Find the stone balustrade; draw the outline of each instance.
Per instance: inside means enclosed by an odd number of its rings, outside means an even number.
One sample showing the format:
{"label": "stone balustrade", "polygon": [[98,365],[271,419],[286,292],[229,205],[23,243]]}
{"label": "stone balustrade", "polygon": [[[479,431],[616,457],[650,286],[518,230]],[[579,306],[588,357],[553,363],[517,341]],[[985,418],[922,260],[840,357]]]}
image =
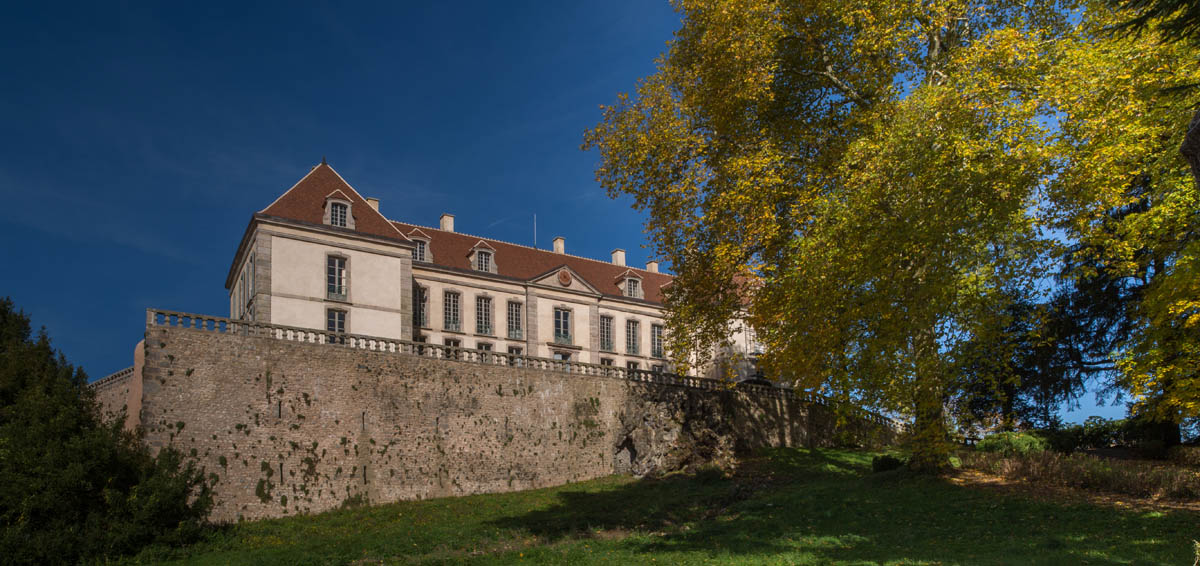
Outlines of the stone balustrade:
{"label": "stone balustrade", "polygon": [[131,377],[135,368],[131,366],[102,378],[88,383],[87,386],[98,393],[119,385]]}
{"label": "stone balustrade", "polygon": [[[147,327],[166,326],[208,332],[274,339],[423,357],[470,363],[537,369],[589,376],[603,376],[633,381],[714,391],[731,389],[735,384],[721,380],[571,361],[550,359],[520,354],[512,354],[396,339],[326,331],[156,309],[147,309]],[[761,397],[775,397],[824,406],[832,405],[831,401],[822,396],[790,389],[750,384],[737,384],[736,389]],[[902,429],[903,425],[885,415],[856,408],[854,412],[858,418],[896,430]],[[92,383],[92,387],[104,387],[101,382],[120,382],[120,376],[132,373],[132,367]]]}

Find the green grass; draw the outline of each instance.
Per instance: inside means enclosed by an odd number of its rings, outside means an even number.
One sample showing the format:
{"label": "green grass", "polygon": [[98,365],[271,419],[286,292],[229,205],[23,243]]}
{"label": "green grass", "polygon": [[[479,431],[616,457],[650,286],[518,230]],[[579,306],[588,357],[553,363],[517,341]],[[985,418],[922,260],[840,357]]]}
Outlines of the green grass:
{"label": "green grass", "polygon": [[1200,512],[1123,510],[1080,503],[1033,500],[1024,496],[958,486],[943,480],[912,475],[905,471],[870,474],[871,453],[830,450],[776,450],[749,463],[731,480],[708,474],[647,480],[613,477],[545,490],[401,503],[235,525],[215,532],[207,542],[182,550],[149,552],[138,558],[142,564],[174,560],[187,564],[810,564],[868,565],[965,564],[1192,564],[1194,539],[1200,539]]}

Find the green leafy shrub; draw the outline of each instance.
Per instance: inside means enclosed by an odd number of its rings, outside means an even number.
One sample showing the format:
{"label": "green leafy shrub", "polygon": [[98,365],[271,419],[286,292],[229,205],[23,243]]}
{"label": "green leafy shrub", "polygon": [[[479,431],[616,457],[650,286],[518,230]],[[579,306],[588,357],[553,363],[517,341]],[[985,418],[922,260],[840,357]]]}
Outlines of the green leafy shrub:
{"label": "green leafy shrub", "polygon": [[1050,449],[1050,444],[1044,439],[1031,433],[1013,432],[1003,432],[990,435],[981,440],[976,446],[977,451],[989,453],[997,453],[1005,455],[1025,455],[1044,451]]}
{"label": "green leafy shrub", "polygon": [[1096,415],[1085,420],[1083,424],[1067,426],[1055,429],[1037,431],[1037,433],[1047,439],[1054,450],[1066,453],[1084,450],[1121,446],[1134,449],[1144,457],[1158,459],[1168,458],[1168,438],[1164,437],[1163,424],[1143,417],[1132,417],[1124,419],[1105,419]]}
{"label": "green leafy shrub", "polygon": [[1072,425],[1055,429],[1041,430],[1035,432],[1047,441],[1052,449],[1058,452],[1065,453],[1071,453],[1084,448],[1084,433],[1082,425]]}
{"label": "green leafy shrub", "polygon": [[1140,460],[1122,460],[1108,459],[1086,454],[1063,454],[1051,451],[1016,455],[975,452],[965,456],[964,465],[1008,478],[1060,486],[1064,486],[1143,497],[1163,497],[1173,499],[1194,499],[1200,497],[1200,475],[1187,468]]}
{"label": "green leafy shrub", "polygon": [[86,375],[53,349],[44,330],[33,338],[27,316],[14,309],[10,299],[0,299],[0,487],[0,555],[6,564],[74,563],[134,552],[148,544],[178,545],[197,538],[213,501],[204,474],[172,449],[164,449],[155,457],[133,434],[123,430],[123,417],[104,422],[92,392],[85,387]]}
{"label": "green leafy shrub", "polygon": [[876,456],[872,459],[872,471],[877,473],[889,471],[901,468],[907,465],[906,460],[887,454]]}
{"label": "green leafy shrub", "polygon": [[1125,419],[1107,419],[1097,416],[1091,416],[1086,419],[1082,425],[1082,446],[1088,448],[1103,448],[1116,445],[1126,444],[1133,425]]}

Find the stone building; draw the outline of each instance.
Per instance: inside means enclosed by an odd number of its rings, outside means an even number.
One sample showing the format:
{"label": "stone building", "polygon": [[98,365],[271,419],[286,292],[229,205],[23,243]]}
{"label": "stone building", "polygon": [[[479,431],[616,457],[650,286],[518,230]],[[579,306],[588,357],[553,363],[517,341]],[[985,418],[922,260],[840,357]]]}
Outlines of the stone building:
{"label": "stone building", "polygon": [[[827,446],[848,435],[863,443],[889,442],[896,430],[886,418],[864,412],[843,424],[824,399],[801,391],[672,374],[663,348],[662,291],[673,280],[650,263],[645,270],[626,266],[621,249],[607,262],[568,255],[560,237],[551,252],[456,232],[452,216],[444,215],[437,228],[392,221],[381,215],[378,200],[363,197],[324,162],[251,219],[229,270],[230,318],[148,309],[144,339],[134,350],[134,366],[90,384],[106,414],[120,414],[153,450],[172,446],[198,463],[214,484],[214,520],[229,521],[324,511],[352,501],[379,502],[547,487],[617,473],[654,474],[728,460],[734,452],[769,446]],[[753,353],[752,334],[733,328],[733,351]]]}
{"label": "stone building", "polygon": [[625,250],[615,249],[607,262],[567,254],[564,238],[555,238],[552,252],[456,231],[452,214],[443,214],[436,228],[386,219],[377,199],[364,197],[323,161],[263,210],[253,215],[232,262],[226,283],[230,299],[230,318],[289,326],[405,340],[654,371],[669,371],[663,338],[662,293],[673,277],[659,272],[657,262],[649,262],[644,269],[625,265]]}

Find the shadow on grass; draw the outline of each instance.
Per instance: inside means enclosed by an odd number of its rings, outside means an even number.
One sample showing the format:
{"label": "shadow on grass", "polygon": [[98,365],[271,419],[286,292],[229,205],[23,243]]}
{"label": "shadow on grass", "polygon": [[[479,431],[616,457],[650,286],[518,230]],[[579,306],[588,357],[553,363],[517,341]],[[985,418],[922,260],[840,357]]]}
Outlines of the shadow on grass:
{"label": "shadow on grass", "polygon": [[[899,564],[951,563],[974,564],[1191,564],[1191,540],[1200,537],[1197,514],[1184,512],[1152,513],[1030,499],[1020,495],[988,492],[902,471],[870,474],[870,454],[819,450],[776,450],[758,460],[752,472],[725,481],[680,475],[639,481],[604,491],[565,490],[549,508],[493,520],[493,526],[526,531],[549,541],[598,536],[637,554],[688,553],[713,557],[736,555],[752,562],[778,556],[798,563]],[[606,531],[640,536],[607,536]]]}

